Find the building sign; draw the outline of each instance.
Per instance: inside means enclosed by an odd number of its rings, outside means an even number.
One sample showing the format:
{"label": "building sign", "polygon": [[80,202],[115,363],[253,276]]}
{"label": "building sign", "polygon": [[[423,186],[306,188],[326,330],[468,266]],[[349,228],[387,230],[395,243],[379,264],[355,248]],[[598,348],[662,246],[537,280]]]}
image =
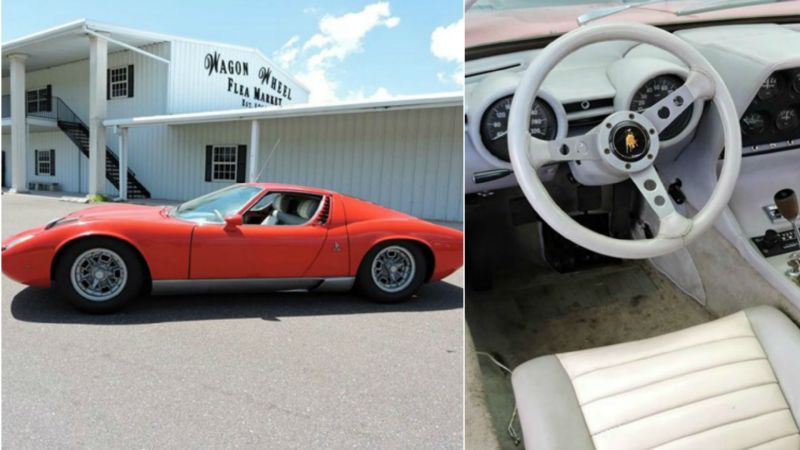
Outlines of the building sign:
{"label": "building sign", "polygon": [[224,58],[220,53],[216,52],[206,54],[204,61],[204,66],[209,77],[216,74],[225,75],[226,84],[220,87],[230,93],[241,97],[241,107],[254,108],[273,105],[280,106],[286,101],[292,101],[292,88],[276,76],[270,67],[262,66],[258,69],[256,83],[242,79],[250,76],[250,64],[246,61],[237,60]]}

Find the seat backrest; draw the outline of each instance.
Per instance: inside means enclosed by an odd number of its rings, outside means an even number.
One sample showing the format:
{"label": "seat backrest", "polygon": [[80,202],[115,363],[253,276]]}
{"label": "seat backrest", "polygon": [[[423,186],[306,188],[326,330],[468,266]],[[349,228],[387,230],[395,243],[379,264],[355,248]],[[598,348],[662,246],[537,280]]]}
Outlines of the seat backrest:
{"label": "seat backrest", "polygon": [[307,220],[311,219],[311,218],[318,208],[319,204],[319,201],[315,199],[303,199],[297,208],[297,215]]}
{"label": "seat backrest", "polygon": [[275,209],[280,212],[288,213],[290,208],[291,198],[288,194],[281,194],[275,202]]}
{"label": "seat backrest", "polygon": [[[291,204],[293,199],[292,194],[281,194],[274,204],[274,210],[262,223],[262,225],[300,225],[309,221],[317,210],[320,202],[319,199],[301,197],[296,207],[291,209]],[[297,200],[297,196],[293,197]]]}

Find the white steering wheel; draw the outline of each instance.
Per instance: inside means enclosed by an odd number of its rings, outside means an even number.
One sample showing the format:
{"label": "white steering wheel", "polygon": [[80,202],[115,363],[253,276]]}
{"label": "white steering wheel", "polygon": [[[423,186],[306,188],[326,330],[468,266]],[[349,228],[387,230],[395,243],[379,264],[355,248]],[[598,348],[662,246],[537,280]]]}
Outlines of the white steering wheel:
{"label": "white steering wheel", "polygon": [[[741,165],[741,139],[738,115],[731,95],[719,74],[697,50],[676,36],[652,26],[639,24],[617,23],[587,26],[565,34],[548,45],[528,66],[514,95],[509,115],[508,140],[510,159],[519,184],[530,203],[544,221],[566,238],[597,253],[620,258],[635,259],[655,257],[672,252],[686,245],[709,228],[725,208],[733,192]],[[610,115],[596,127],[584,135],[546,141],[532,137],[529,131],[529,117],[536,96],[545,78],[558,63],[572,52],[589,44],[611,40],[624,40],[650,44],[670,52],[689,65],[689,74],[682,86],[640,114],[634,111],[619,111]],[[564,212],[552,199],[536,173],[543,164],[565,161],[589,164],[613,177],[632,179],[645,199],[661,220],[658,235],[652,239],[632,240],[617,239],[599,234],[581,225]],[[706,99],[712,99],[717,107],[724,132],[725,156],[721,172],[713,193],[701,211],[692,218],[687,218],[677,212],[654,166],[659,149],[658,134],[685,110]]]}

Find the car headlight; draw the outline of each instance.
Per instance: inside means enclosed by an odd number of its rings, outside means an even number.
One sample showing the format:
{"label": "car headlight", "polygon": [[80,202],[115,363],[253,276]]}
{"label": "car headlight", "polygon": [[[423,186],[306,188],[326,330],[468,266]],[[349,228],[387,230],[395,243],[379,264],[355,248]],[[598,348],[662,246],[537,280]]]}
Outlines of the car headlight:
{"label": "car headlight", "polygon": [[13,247],[34,237],[34,235],[27,235],[20,237],[11,241],[1,249],[4,251],[7,250]]}

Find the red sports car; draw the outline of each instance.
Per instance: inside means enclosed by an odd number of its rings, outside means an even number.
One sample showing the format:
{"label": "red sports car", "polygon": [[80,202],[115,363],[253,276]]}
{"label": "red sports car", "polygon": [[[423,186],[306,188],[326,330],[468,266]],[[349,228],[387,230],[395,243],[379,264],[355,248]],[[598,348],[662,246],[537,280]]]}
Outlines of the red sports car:
{"label": "red sports car", "polygon": [[2,243],[3,273],[21,283],[42,288],[54,285],[61,295],[88,313],[114,311],[143,292],[164,293],[259,290],[345,291],[355,287],[368,297],[385,303],[409,298],[423,283],[442,279],[462,266],[463,235],[460,231],[440,226],[355,198],[325,190],[288,185],[249,183],[232,185],[174,207],[118,204],[85,209],[13,236]]}

